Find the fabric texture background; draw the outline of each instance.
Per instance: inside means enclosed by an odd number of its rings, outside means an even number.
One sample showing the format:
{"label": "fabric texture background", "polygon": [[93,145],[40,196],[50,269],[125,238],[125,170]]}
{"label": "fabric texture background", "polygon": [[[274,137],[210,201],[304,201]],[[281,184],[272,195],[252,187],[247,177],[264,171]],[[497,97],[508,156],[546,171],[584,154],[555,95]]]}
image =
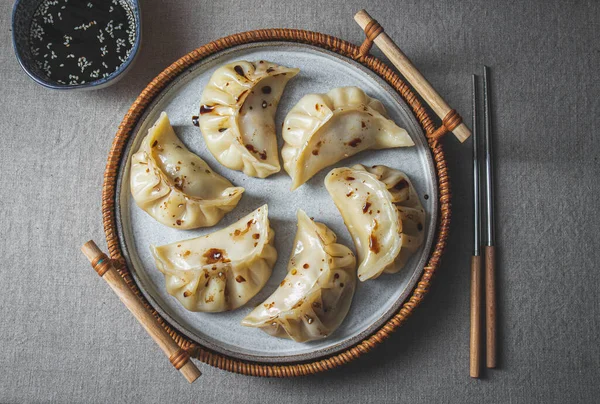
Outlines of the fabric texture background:
{"label": "fabric texture background", "polygon": [[[224,1],[142,0],[144,44],[135,67],[120,83],[104,90],[78,93],[49,91],[35,84],[21,70],[12,51],[10,21],[12,1],[0,1],[1,162],[0,255],[0,402],[258,402],[465,403],[504,402],[586,403],[598,400],[600,359],[598,203],[600,192],[600,147],[597,140],[600,85],[600,3],[551,1],[508,2],[360,1]],[[100,206],[104,164],[117,126],[133,100],[153,77],[183,54],[211,40],[236,32],[269,27],[286,27],[320,31],[360,44],[364,35],[351,17],[365,6],[444,97],[470,122],[470,76],[484,63],[491,66],[495,125],[500,366],[477,381],[468,377],[469,293],[469,263],[472,252],[471,147],[449,137],[445,140],[453,188],[453,223],[447,252],[430,293],[414,315],[396,334],[373,352],[347,366],[314,376],[292,379],[265,379],[236,375],[200,364],[204,376],[191,386],[180,376],[106,285],[96,277],[78,248],[90,238],[104,244]]]}

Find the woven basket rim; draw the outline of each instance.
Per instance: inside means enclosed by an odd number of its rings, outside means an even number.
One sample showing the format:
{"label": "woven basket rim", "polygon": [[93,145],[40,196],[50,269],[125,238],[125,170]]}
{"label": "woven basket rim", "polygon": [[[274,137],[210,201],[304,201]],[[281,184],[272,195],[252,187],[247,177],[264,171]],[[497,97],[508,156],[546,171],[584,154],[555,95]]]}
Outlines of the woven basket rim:
{"label": "woven basket rim", "polygon": [[110,255],[127,284],[152,312],[159,322],[182,348],[188,351],[191,355],[212,366],[237,373],[256,376],[285,377],[312,374],[334,368],[351,361],[368,352],[384,340],[401,325],[419,304],[427,292],[433,275],[439,265],[447,240],[450,221],[450,189],[446,163],[442,146],[437,140],[428,140],[438,180],[439,218],[431,252],[420,279],[397,313],[367,338],[341,352],[317,360],[279,364],[272,364],[241,360],[209,350],[186,337],[165,320],[144,297],[126,265],[120,246],[116,220],[117,179],[120,163],[130,135],[147,107],[164,88],[189,67],[220,51],[249,43],[282,41],[309,44],[335,53],[359,62],[385,80],[409,106],[426,135],[432,134],[436,129],[426,110],[412,91],[392,69],[380,60],[370,55],[360,56],[358,46],[332,36],[310,31],[291,29],[262,29],[232,35],[213,41],[190,52],[173,63],[148,84],[131,106],[120,124],[109,153],[105,172],[102,199],[102,208],[104,228]]}

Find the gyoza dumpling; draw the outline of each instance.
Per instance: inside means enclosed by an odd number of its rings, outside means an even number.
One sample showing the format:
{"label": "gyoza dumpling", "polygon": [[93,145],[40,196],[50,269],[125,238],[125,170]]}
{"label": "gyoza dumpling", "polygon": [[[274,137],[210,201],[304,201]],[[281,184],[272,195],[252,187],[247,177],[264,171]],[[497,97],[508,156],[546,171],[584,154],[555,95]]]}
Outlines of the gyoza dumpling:
{"label": "gyoza dumpling", "polygon": [[162,224],[179,229],[190,229],[215,225],[222,217],[236,206],[244,192],[244,188],[233,186],[228,180],[211,170],[206,162],[188,150],[176,135],[165,112],[162,112],[155,124],[150,128],[139,149],[132,157],[130,184],[132,195],[137,205]]}
{"label": "gyoza dumpling", "polygon": [[209,149],[218,161],[228,168],[242,171],[249,176],[263,178],[280,171],[275,124],[274,119],[280,97],[288,81],[300,71],[296,68],[288,68],[264,61],[254,62],[238,61],[219,68],[213,74],[202,95],[199,116],[199,126]]}
{"label": "gyoza dumpling", "polygon": [[167,292],[176,298],[188,311],[219,312],[235,309],[243,305],[263,288],[270,276],[277,257],[277,252],[273,245],[274,239],[274,232],[269,225],[267,204],[228,227],[207,235],[166,245],[151,248],[158,268],[165,276]]}
{"label": "gyoza dumpling", "polygon": [[382,103],[366,95],[359,87],[342,87],[331,90],[328,94],[310,94],[303,97],[286,116],[283,128],[283,136],[285,143],[282,149],[282,157],[285,169],[292,179],[292,191],[303,184],[322,169],[348,157],[368,149],[380,149],[413,146],[414,143],[406,131],[395,124],[388,116]]}
{"label": "gyoza dumpling", "polygon": [[310,219],[303,210],[298,210],[298,227],[293,250],[288,266],[288,274],[274,293],[255,309],[242,321],[242,325],[261,328],[271,335],[295,340],[301,342],[323,338],[329,335],[341,324],[349,309],[355,289],[356,277],[354,272],[356,263],[354,255],[346,246],[336,243],[336,235],[327,227]]}
{"label": "gyoza dumpling", "polygon": [[424,239],[425,211],[411,182],[405,174],[397,170],[382,165],[366,168],[360,164],[349,168],[344,167],[333,169],[325,179],[325,185],[339,211],[354,241],[359,261],[358,278],[362,281],[378,277],[382,272],[391,273],[398,272],[405,264],[408,259],[421,245]]}

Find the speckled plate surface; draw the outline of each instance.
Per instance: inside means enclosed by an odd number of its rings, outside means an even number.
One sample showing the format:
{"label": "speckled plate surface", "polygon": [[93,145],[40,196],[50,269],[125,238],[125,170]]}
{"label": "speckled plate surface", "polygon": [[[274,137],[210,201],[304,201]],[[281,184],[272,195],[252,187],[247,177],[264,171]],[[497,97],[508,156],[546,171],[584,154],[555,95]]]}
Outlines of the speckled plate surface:
{"label": "speckled plate surface", "polygon": [[[436,179],[433,162],[422,130],[407,105],[390,86],[369,70],[346,58],[313,46],[284,42],[266,42],[239,46],[223,51],[203,60],[183,73],[161,92],[148,108],[130,137],[121,165],[117,182],[117,224],[122,251],[134,278],[145,296],[161,315],[182,333],[203,346],[234,358],[266,363],[284,363],[318,359],[342,351],[372,334],[393,315],[407,298],[422,272],[431,247],[435,231],[438,205]],[[403,171],[409,175],[419,194],[427,214],[425,243],[400,273],[383,275],[377,279],[358,283],[350,312],[340,327],[326,339],[305,343],[271,337],[259,329],[243,327],[239,323],[251,310],[273,292],[284,277],[296,230],[296,210],[301,208],[317,221],[323,222],[337,234],[339,242],[355,250],[350,236],[338,211],[324,187],[323,180],[331,168],[358,164],[368,165],[383,164]],[[305,94],[326,92],[335,87],[355,85],[384,104],[391,118],[407,130],[415,143],[415,147],[377,151],[367,151],[347,159],[321,172],[295,191],[289,191],[291,181],[284,170],[266,179],[250,178],[240,172],[228,169],[219,164],[208,150],[199,129],[192,125],[191,116],[198,114],[201,92],[217,67],[237,60],[266,60],[286,66],[300,68],[300,73],[288,83],[278,108],[276,120],[278,129],[289,109]],[[165,244],[206,234],[229,225],[265,203],[269,204],[270,222],[275,231],[275,243],[279,256],[269,282],[246,306],[231,312],[219,313],[194,313],[188,311],[166,292],[163,275],[156,268],[148,246]],[[213,228],[184,231],[163,226],[137,207],[130,194],[129,181],[130,158],[162,110],[166,111],[177,134],[190,149],[201,157],[217,172],[246,190],[238,206]],[[280,149],[283,142],[278,132]]]}

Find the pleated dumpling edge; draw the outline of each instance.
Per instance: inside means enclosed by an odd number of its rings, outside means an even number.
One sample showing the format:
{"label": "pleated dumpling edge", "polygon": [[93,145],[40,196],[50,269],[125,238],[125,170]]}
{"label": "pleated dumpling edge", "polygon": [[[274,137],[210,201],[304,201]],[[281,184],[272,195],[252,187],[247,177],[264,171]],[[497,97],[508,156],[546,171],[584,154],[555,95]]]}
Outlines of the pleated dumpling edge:
{"label": "pleated dumpling edge", "polygon": [[358,258],[358,278],[362,281],[379,277],[383,273],[395,273],[402,269],[408,260],[421,246],[425,237],[425,224],[426,214],[415,189],[407,175],[400,171],[381,165],[370,167],[356,165],[350,168],[342,167],[331,170],[325,179],[325,186],[339,211],[354,241]]}
{"label": "pleated dumpling edge", "polygon": [[273,336],[292,339],[297,342],[303,342],[325,338],[337,329],[346,316],[350,307],[356,284],[356,260],[349,247],[336,243],[337,237],[328,227],[309,218],[303,210],[297,212],[298,227],[288,266],[288,273],[274,293],[242,320],[242,325],[259,328]]}
{"label": "pleated dumpling edge", "polygon": [[219,222],[225,215],[236,207],[244,191],[243,187],[235,187],[225,178],[213,171],[204,160],[187,149],[175,133],[165,112],[162,112],[143,140],[137,152],[131,156],[130,187],[133,198],[138,206],[159,222],[167,226],[180,229],[191,229],[212,226]]}
{"label": "pleated dumpling edge", "polygon": [[275,126],[275,116],[280,99],[289,80],[299,73],[299,69],[282,66],[262,60],[256,62],[238,61],[219,67],[212,75],[201,96],[199,115],[199,126],[208,148],[218,161],[226,167],[243,172],[248,176],[264,178],[280,171],[279,152],[277,144],[277,132]]}
{"label": "pleated dumpling edge", "polygon": [[289,112],[284,121],[282,134],[285,143],[281,151],[285,169],[292,179],[292,191],[303,184],[324,168],[365,150],[372,149],[381,149],[414,146],[413,141],[406,130],[400,127],[390,119],[383,105],[380,101],[370,97],[359,87],[341,87],[333,89],[325,94],[307,94]]}
{"label": "pleated dumpling edge", "polygon": [[277,258],[277,252],[274,246],[274,230],[269,226],[268,205],[264,205],[227,227],[209,234],[160,246],[150,246],[158,269],[164,274],[167,293],[174,297],[188,310],[196,312],[219,312],[237,309],[245,304],[263,288],[270,277]]}

